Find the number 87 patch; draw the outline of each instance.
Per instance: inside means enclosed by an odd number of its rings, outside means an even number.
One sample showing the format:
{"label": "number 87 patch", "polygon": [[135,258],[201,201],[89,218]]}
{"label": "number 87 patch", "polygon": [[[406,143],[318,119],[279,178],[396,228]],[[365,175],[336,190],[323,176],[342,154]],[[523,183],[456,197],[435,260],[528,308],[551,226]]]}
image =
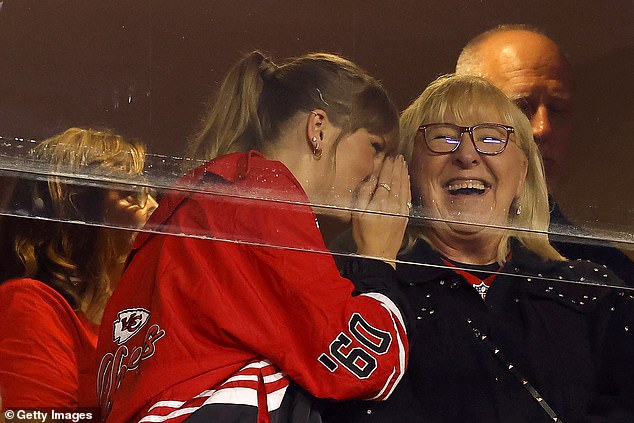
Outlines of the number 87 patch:
{"label": "number 87 patch", "polygon": [[377,360],[371,353],[379,355],[385,354],[389,349],[392,339],[390,333],[374,327],[367,323],[360,314],[354,312],[349,321],[349,333],[364,347],[357,347],[350,349],[346,354],[345,349],[351,345],[352,341],[348,335],[341,332],[329,346],[329,354],[323,353],[319,356],[318,361],[326,367],[330,372],[334,372],[338,367],[337,362],[361,380],[369,377],[377,367]]}

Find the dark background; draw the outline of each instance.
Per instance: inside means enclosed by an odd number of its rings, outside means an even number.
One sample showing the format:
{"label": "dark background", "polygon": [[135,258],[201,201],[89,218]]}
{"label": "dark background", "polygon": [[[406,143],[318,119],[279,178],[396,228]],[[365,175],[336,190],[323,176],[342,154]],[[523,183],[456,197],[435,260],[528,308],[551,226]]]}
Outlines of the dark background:
{"label": "dark background", "polygon": [[528,23],[544,29],[569,55],[576,74],[575,129],[570,165],[558,197],[568,215],[586,226],[609,231],[608,237],[632,239],[634,225],[634,0],[580,2],[576,0],[518,0],[288,1],[220,0],[192,1],[0,0],[0,136],[42,139],[72,126],[105,126],[148,143],[151,152],[172,155],[181,154],[204,109],[205,101],[212,95],[226,71],[243,53],[258,48],[279,59],[312,51],[338,52],[354,60],[382,81],[402,109],[437,75],[452,71],[460,48],[474,35],[502,23]]}

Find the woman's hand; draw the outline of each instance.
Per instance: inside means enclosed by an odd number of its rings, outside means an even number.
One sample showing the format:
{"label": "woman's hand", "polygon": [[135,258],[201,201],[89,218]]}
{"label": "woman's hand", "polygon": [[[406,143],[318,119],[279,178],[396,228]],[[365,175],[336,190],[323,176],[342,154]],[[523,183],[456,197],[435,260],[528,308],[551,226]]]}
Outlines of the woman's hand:
{"label": "woman's hand", "polygon": [[130,191],[108,190],[104,204],[104,223],[118,227],[139,229],[143,227],[152,214],[159,205],[152,195],[144,191]]}
{"label": "woman's hand", "polygon": [[410,179],[404,157],[400,155],[394,158],[387,158],[384,162],[378,179],[374,176],[360,187],[355,209],[365,210],[369,212],[354,212],[352,218],[353,237],[356,243],[358,254],[379,258],[395,267],[394,261],[401,246],[407,224],[411,202]]}

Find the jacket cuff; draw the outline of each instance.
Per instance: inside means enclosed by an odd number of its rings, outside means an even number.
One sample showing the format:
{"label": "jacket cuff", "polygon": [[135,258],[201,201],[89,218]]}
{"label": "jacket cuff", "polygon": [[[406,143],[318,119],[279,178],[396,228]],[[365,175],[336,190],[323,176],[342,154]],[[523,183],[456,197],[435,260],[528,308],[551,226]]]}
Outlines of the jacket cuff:
{"label": "jacket cuff", "polygon": [[380,260],[366,258],[354,256],[348,256],[344,257],[337,257],[336,259],[341,275],[346,278],[351,280],[355,286],[355,295],[368,292],[385,292],[390,291],[398,284],[397,279],[396,272],[391,265]]}

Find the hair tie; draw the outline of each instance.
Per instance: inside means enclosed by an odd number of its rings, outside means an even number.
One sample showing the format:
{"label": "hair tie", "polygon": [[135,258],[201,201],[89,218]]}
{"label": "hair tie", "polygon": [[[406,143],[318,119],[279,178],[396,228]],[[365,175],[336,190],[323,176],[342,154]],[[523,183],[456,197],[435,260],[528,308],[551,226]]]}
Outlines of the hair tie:
{"label": "hair tie", "polygon": [[278,68],[278,66],[269,59],[263,55],[261,62],[259,66],[259,72],[263,80],[267,81],[268,80],[273,79]]}

